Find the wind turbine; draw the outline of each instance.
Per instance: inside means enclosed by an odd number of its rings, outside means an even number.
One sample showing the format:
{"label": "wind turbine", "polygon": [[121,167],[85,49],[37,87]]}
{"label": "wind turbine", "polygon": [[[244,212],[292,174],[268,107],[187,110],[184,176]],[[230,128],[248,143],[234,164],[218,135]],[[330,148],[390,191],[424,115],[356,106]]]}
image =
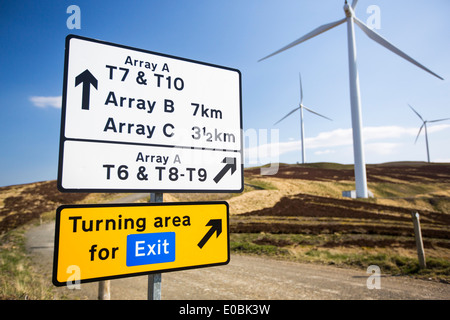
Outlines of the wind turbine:
{"label": "wind turbine", "polygon": [[415,140],[415,144],[416,143],[418,139],[422,129],[423,127],[425,130],[425,138],[426,142],[427,158],[428,162],[430,163],[429,147],[428,140],[427,127],[427,123],[440,122],[438,121],[450,120],[450,118],[439,119],[435,120],[424,120],[422,116],[410,105],[408,103],[408,105],[413,111],[422,121],[423,123],[419,130],[418,134]]}
{"label": "wind turbine", "polygon": [[301,135],[302,153],[302,161],[303,165],[306,161],[305,158],[305,154],[304,133],[303,113],[303,109],[304,109],[312,113],[329,120],[331,121],[333,120],[316,112],[308,108],[303,105],[303,93],[302,86],[301,75],[299,72],[300,88],[300,100],[299,107],[296,108],[291,111],[281,119],[274,124],[275,125],[277,124],[295,112],[295,111],[300,110]]}
{"label": "wind turbine", "polygon": [[353,136],[354,164],[356,191],[356,197],[361,198],[368,198],[367,181],[363,146],[362,127],[362,120],[360,94],[356,58],[356,46],[355,41],[354,22],[370,38],[379,44],[422,69],[443,80],[443,78],[431,71],[421,64],[394,46],[378,34],[368,27],[355,16],[354,11],[357,4],[358,0],[353,0],[352,5],[348,5],[347,0],[344,5],[345,17],[340,20],[323,25],[315,29],[298,39],[275,52],[259,60],[261,61],[288,49],[346,22],[347,22],[348,51],[350,95]]}

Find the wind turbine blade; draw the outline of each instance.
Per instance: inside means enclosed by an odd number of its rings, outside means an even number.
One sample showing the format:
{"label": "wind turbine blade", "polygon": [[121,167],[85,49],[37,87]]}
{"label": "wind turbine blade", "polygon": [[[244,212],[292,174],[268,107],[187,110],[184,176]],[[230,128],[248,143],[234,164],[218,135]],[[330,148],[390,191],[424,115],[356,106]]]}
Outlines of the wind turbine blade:
{"label": "wind turbine blade", "polygon": [[286,118],[293,113],[299,109],[301,108],[299,107],[296,108],[288,113],[288,114],[274,124],[275,125],[277,124]]}
{"label": "wind turbine blade", "polygon": [[412,106],[408,104],[408,105],[419,118],[423,121],[425,121],[422,117]]}
{"label": "wind turbine blade", "polygon": [[429,123],[442,121],[446,120],[450,120],[450,118],[445,118],[443,119],[439,119],[435,120],[427,121]]}
{"label": "wind turbine blade", "polygon": [[352,5],[351,4],[352,9],[356,9],[355,8],[357,4],[358,0],[353,0]]}
{"label": "wind turbine blade", "polygon": [[314,37],[339,25],[345,22],[346,18],[327,24],[323,25],[317,28],[305,35],[291,43],[282,48],[275,52],[257,61],[259,62],[273,56],[294,46]]}
{"label": "wind turbine blade", "polygon": [[367,36],[373,40],[401,57],[433,75],[442,80],[444,79],[421,64],[394,46],[381,36],[372,30],[363,23],[358,18],[354,17],[355,22]]}
{"label": "wind turbine blade", "polygon": [[300,92],[301,98],[300,96],[301,100],[300,98],[300,104],[302,104],[303,100],[303,95],[302,86],[301,75],[299,71],[300,90]]}
{"label": "wind turbine blade", "polygon": [[324,118],[329,120],[332,121],[333,121],[333,120],[316,112],[304,106],[303,107],[303,108],[312,113]]}
{"label": "wind turbine blade", "polygon": [[418,139],[422,129],[424,127],[425,123],[423,124],[422,125],[420,128],[417,136],[414,143],[416,143]]}

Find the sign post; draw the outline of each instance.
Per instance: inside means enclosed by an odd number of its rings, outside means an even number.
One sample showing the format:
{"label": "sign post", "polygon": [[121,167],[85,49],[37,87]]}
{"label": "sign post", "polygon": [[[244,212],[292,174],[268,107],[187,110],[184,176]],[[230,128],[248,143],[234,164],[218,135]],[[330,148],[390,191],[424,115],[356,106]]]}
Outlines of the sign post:
{"label": "sign post", "polygon": [[[158,273],[154,274],[149,274],[148,277],[148,295],[147,293],[148,300],[161,300],[161,295],[162,277],[161,273]],[[151,193],[150,196],[150,203],[162,203],[163,201],[163,193]]]}
{"label": "sign post", "polygon": [[[161,299],[161,273],[171,271],[225,264],[229,262],[228,206],[227,202],[189,203],[162,203],[163,192],[242,192],[244,185],[243,180],[241,78],[239,70],[73,35],[66,37],[59,160],[58,165],[58,189],[63,192],[151,192],[150,204],[62,206],[57,211],[53,276],[55,286],[64,286],[73,278],[82,282],[101,281],[101,287],[109,288],[109,279],[148,274],[148,299]],[[75,265],[76,275],[67,274]]]}

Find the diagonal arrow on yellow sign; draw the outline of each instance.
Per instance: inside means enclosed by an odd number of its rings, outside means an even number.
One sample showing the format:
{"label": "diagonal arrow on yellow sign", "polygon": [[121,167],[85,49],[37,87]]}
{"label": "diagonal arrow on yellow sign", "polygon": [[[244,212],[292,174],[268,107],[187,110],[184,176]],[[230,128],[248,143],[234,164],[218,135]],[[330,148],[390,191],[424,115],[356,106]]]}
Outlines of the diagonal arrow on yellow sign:
{"label": "diagonal arrow on yellow sign", "polygon": [[147,274],[227,264],[230,258],[229,251],[229,211],[227,202],[217,201],[218,202],[184,203],[108,204],[98,205],[70,205],[62,206],[57,209],[53,274],[53,283],[57,286],[69,285],[77,281],[81,283]]}
{"label": "diagonal arrow on yellow sign", "polygon": [[211,226],[211,228],[198,244],[198,246],[202,249],[203,247],[208,241],[215,232],[217,235],[217,237],[221,234],[222,230],[222,220],[220,219],[212,219],[205,225],[207,226]]}

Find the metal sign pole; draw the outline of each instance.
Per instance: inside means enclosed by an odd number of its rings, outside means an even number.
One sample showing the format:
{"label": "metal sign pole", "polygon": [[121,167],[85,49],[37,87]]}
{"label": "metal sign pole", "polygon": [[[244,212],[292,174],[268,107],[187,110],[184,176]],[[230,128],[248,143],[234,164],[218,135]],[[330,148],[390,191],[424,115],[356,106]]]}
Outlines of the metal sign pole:
{"label": "metal sign pole", "polygon": [[[154,274],[148,275],[148,300],[161,300],[161,273],[158,273]],[[150,193],[150,203],[158,203],[163,202],[163,193]]]}

